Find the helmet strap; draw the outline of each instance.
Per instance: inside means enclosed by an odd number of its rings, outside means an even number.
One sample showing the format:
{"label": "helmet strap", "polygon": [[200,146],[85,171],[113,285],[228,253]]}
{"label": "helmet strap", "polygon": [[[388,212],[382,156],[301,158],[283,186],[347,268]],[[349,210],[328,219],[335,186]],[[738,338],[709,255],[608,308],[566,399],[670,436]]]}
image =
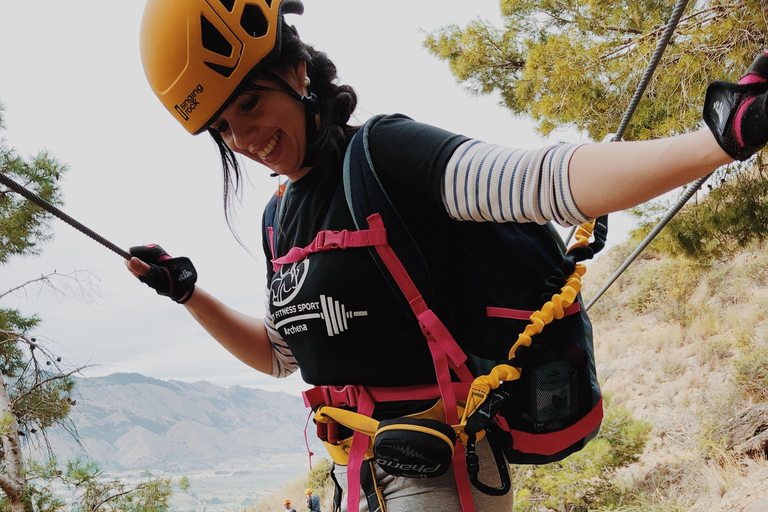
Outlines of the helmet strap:
{"label": "helmet strap", "polygon": [[304,159],[302,163],[302,167],[310,167],[314,165],[318,147],[319,130],[318,132],[315,116],[319,113],[319,104],[317,96],[309,89],[311,85],[308,86],[308,96],[301,95],[297,92],[281,77],[270,71],[263,71],[262,74],[280,85],[288,95],[301,103],[304,109],[305,117],[305,126],[306,140],[307,144]]}

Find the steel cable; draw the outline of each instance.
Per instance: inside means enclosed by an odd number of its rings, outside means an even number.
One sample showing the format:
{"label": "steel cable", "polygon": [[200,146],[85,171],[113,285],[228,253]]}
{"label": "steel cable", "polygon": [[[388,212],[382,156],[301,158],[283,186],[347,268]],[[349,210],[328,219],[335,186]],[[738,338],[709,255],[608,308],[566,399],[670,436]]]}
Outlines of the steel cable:
{"label": "steel cable", "polygon": [[38,195],[24,187],[2,173],[0,173],[0,182],[24,197],[65,222],[87,236],[126,259],[131,259],[132,256],[127,252],[107,240],[65,213]]}

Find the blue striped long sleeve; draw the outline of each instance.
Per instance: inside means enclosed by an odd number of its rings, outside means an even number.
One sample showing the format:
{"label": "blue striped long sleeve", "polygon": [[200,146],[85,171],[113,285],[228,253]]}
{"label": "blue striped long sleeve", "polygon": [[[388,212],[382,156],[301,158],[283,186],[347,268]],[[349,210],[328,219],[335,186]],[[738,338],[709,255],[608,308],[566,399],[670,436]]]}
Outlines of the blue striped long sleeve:
{"label": "blue striped long sleeve", "polygon": [[568,169],[570,158],[579,145],[556,145],[534,150],[511,149],[470,139],[457,148],[448,163],[443,175],[442,188],[443,202],[450,216],[458,220],[501,222],[534,222],[542,224],[552,220],[564,226],[577,225],[590,220],[577,207],[572,196],[569,183]]}

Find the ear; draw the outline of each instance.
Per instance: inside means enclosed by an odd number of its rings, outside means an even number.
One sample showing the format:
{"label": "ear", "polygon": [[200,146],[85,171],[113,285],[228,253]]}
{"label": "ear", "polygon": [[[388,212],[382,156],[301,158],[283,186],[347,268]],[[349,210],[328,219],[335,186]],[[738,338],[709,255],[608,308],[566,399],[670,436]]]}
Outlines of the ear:
{"label": "ear", "polygon": [[308,95],[308,87],[309,86],[305,85],[307,74],[307,65],[306,61],[300,61],[294,68],[294,70],[298,79],[299,87],[300,87],[299,92],[303,95]]}

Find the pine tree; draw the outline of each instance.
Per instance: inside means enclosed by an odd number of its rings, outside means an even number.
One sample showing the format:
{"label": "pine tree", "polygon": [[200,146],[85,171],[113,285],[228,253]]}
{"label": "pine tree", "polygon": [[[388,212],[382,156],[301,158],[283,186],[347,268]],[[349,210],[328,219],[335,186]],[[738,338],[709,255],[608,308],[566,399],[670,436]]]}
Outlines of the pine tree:
{"label": "pine tree", "polygon": [[[478,94],[500,93],[502,105],[514,113],[529,116],[542,134],[547,135],[555,129],[574,126],[598,141],[616,130],[653,53],[675,2],[630,0],[606,1],[500,0],[504,26],[499,28],[481,20],[472,21],[462,28],[456,25],[444,27],[427,37],[423,45],[434,55],[447,62],[457,81]],[[689,3],[625,135],[625,140],[639,140],[681,133],[695,128],[700,120],[705,88],[713,79],[737,80],[752,61],[768,44],[767,18],[768,4],[759,0],[740,0],[734,1],[705,0]]]}
{"label": "pine tree", "polygon": [[[16,309],[0,308],[0,417],[0,488],[6,496],[8,506],[12,512],[20,512],[29,508],[27,478],[25,474],[21,439],[43,436],[49,427],[65,422],[73,401],[71,395],[74,384],[68,373],[60,368],[61,360],[27,334],[41,321],[35,316],[25,317]],[[0,264],[6,264],[12,256],[33,255],[39,253],[39,245],[51,237],[48,215],[38,207],[25,201],[7,190],[0,190]],[[67,169],[44,151],[39,154],[29,163],[16,155],[14,150],[8,148],[4,139],[0,139],[0,172],[29,188],[53,204],[61,204],[59,180]],[[0,128],[4,128],[2,113],[3,109],[0,104]],[[44,281],[50,276],[44,276],[27,283]],[[14,289],[0,294],[0,298],[8,296]]]}

